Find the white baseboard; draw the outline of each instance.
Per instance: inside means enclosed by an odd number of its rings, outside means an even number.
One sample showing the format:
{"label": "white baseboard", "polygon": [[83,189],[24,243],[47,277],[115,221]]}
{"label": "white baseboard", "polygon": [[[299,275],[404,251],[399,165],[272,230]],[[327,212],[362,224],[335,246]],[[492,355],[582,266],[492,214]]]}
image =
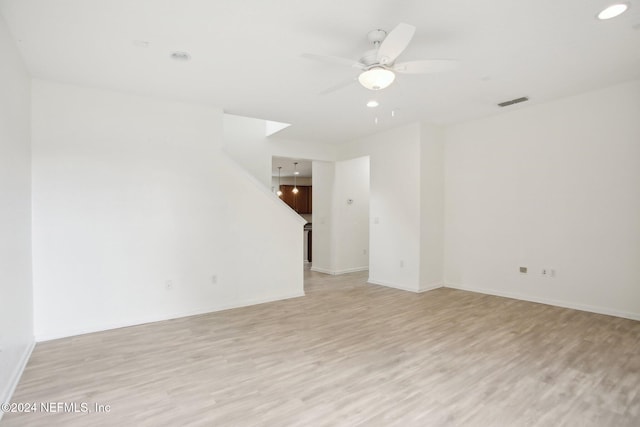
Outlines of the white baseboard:
{"label": "white baseboard", "polygon": [[445,286],[441,283],[436,283],[434,284],[430,284],[422,286],[420,286],[420,290],[417,292],[421,292],[420,293],[429,291],[437,289],[444,287]]}
{"label": "white baseboard", "polygon": [[[18,363],[15,367],[12,374],[11,374],[9,383],[4,396],[0,396],[0,403],[10,403],[11,398],[13,395],[23,373],[30,358],[36,343],[33,339],[30,344],[26,346],[22,354]],[[0,410],[0,419],[1,421],[4,412]]]}
{"label": "white baseboard", "polygon": [[368,270],[369,267],[367,266],[358,267],[340,270],[331,270],[318,267],[313,267],[313,265],[310,269],[311,271],[318,272],[326,274],[334,275],[338,275],[355,272],[364,271]]}
{"label": "white baseboard", "polygon": [[133,326],[191,316],[199,315],[231,309],[244,307],[266,303],[305,296],[304,290],[292,293],[264,298],[252,299],[230,304],[224,304],[211,307],[207,307],[159,316],[137,319],[126,322],[105,324],[98,326],[80,329],[75,329],[59,333],[35,335],[36,342],[41,342],[91,333]]}
{"label": "white baseboard", "polygon": [[370,278],[366,281],[371,284],[383,286],[410,292],[417,293],[421,293],[429,291],[435,289],[443,287],[443,285],[439,284],[428,285],[419,289],[412,288],[405,286],[392,283],[378,281]]}
{"label": "white baseboard", "polygon": [[640,320],[640,313],[632,313],[604,307],[600,307],[551,299],[536,297],[510,292],[499,291],[495,290],[447,283],[444,287],[455,289],[503,297],[544,304],[594,313],[607,315],[635,320]]}

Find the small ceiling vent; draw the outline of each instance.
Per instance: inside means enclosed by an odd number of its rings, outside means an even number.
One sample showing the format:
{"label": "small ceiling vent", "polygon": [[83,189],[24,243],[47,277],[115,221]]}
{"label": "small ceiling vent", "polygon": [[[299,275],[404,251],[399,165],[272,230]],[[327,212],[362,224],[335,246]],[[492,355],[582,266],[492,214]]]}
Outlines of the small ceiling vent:
{"label": "small ceiling vent", "polygon": [[503,107],[509,106],[515,104],[527,101],[530,99],[527,97],[521,97],[519,98],[518,98],[502,102],[497,104],[498,106]]}

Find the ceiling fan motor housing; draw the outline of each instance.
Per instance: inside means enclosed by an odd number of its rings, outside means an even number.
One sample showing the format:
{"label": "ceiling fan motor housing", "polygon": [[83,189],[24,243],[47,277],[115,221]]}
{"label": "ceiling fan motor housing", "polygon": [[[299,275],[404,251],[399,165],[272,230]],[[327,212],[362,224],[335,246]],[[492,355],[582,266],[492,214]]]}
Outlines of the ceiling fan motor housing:
{"label": "ceiling fan motor housing", "polygon": [[368,40],[372,43],[377,47],[385,38],[387,36],[387,32],[384,30],[380,29],[376,29],[369,32],[367,35]]}
{"label": "ceiling fan motor housing", "polygon": [[359,62],[367,66],[371,66],[377,63],[377,49],[372,49],[367,51],[366,51],[362,57],[360,58]]}
{"label": "ceiling fan motor housing", "polygon": [[367,38],[374,46],[374,48],[367,51],[364,54],[360,59],[359,62],[367,66],[371,66],[378,63],[377,56],[378,49],[380,45],[387,35],[387,31],[380,29],[376,29],[371,31],[367,34]]}

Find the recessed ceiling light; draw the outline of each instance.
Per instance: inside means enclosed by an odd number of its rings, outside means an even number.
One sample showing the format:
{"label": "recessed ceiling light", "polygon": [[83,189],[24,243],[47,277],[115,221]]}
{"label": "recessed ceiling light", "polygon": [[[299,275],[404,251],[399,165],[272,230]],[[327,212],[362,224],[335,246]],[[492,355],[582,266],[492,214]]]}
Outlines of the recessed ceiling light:
{"label": "recessed ceiling light", "polygon": [[628,9],[629,5],[625,3],[614,4],[609,6],[600,12],[596,17],[601,20],[605,20],[613,18],[618,16],[623,13]]}
{"label": "recessed ceiling light", "polygon": [[170,56],[172,59],[180,61],[188,61],[191,57],[187,52],[175,51],[177,52],[172,52]]}
{"label": "recessed ceiling light", "polygon": [[366,106],[370,108],[374,108],[380,105],[379,104],[376,100],[372,100],[368,102],[367,102]]}

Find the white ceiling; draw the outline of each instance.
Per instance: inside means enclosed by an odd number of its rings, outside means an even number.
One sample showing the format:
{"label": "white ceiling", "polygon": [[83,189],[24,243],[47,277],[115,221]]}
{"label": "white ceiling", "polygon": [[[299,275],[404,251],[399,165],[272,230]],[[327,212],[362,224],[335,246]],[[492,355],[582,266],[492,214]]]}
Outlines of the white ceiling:
{"label": "white ceiling", "polygon": [[[39,78],[209,104],[233,114],[291,123],[291,127],[277,134],[282,137],[337,143],[417,120],[448,124],[497,113],[497,102],[528,95],[534,104],[640,77],[640,0],[633,0],[628,12],[610,21],[598,21],[595,16],[610,0],[413,0],[325,0],[321,1],[273,0],[0,0],[0,11],[12,31],[32,75]],[[369,46],[365,35],[374,28],[392,29],[402,21],[418,27],[414,40],[398,61],[435,58],[455,58],[461,62],[457,71],[434,75],[399,75],[393,86],[380,92],[371,92],[356,84],[322,97],[319,92],[357,74],[357,70],[316,62],[299,56],[304,52],[358,59]],[[193,59],[181,63],[169,58],[171,51],[187,51]],[[365,102],[375,97],[382,105],[375,110],[365,108]],[[147,48],[134,45],[135,40],[149,42]]]}
{"label": "white ceiling", "polygon": [[[272,161],[272,177],[278,177],[278,167],[282,168],[280,171],[282,177],[293,177],[296,170],[299,172],[299,177],[304,178],[312,178],[312,161],[308,160],[273,156]],[[294,162],[299,163],[294,169]]]}

